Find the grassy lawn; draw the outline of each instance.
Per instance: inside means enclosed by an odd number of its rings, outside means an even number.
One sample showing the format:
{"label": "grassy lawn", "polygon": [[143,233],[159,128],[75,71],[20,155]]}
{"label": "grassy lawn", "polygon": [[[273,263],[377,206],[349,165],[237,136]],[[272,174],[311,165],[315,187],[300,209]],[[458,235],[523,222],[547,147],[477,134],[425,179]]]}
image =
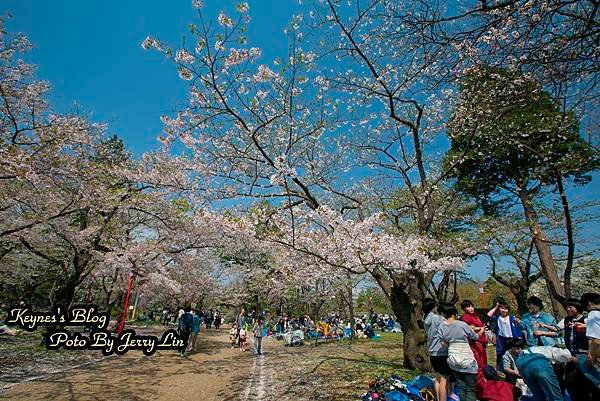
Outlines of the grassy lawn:
{"label": "grassy lawn", "polygon": [[[347,340],[324,342],[315,347],[313,342],[302,347],[274,349],[277,355],[268,357],[278,360],[277,365],[281,367],[272,374],[270,385],[276,388],[277,399],[284,400],[304,399],[319,400],[358,400],[367,391],[369,381],[377,377],[388,377],[393,374],[408,380],[424,372],[407,370],[403,368],[402,334],[390,333],[383,333],[380,340],[361,339],[351,342]],[[488,363],[495,367],[495,353],[493,345],[488,345]]]}
{"label": "grassy lawn", "polygon": [[296,397],[304,399],[327,400],[351,400],[358,399],[368,388],[368,382],[375,377],[388,377],[393,373],[405,379],[411,378],[419,373],[403,369],[402,334],[390,333],[383,333],[380,340],[359,339],[352,342],[347,340],[321,343],[316,347],[311,343],[302,347],[283,349],[277,356],[283,369],[277,370],[271,383],[285,383],[280,394],[281,399],[292,399]]}

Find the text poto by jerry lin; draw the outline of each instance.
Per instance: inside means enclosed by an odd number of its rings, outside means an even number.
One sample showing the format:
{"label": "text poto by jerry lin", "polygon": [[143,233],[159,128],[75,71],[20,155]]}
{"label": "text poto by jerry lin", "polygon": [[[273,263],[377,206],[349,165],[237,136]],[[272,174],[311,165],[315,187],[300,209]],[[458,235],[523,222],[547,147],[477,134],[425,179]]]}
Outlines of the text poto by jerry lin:
{"label": "text poto by jerry lin", "polygon": [[[46,349],[57,350],[61,348],[68,350],[99,350],[105,355],[117,354],[121,355],[130,350],[139,350],[148,356],[159,350],[174,350],[183,351],[187,346],[187,342],[173,328],[163,332],[160,338],[152,335],[139,335],[132,329],[123,330],[119,335],[115,335],[108,331],[109,316],[108,312],[99,312],[97,305],[74,305],[67,309],[57,306],[51,311],[33,311],[29,306],[16,306],[9,309],[5,321],[6,325],[16,325],[24,330],[32,332],[41,327],[47,327],[44,337]],[[67,330],[66,326],[83,326],[90,329],[89,334]]]}

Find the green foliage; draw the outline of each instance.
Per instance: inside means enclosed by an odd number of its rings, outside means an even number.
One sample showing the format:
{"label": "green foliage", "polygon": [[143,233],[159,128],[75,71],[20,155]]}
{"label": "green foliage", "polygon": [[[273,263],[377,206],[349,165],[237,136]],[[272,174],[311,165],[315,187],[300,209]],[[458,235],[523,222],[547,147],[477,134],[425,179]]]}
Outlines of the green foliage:
{"label": "green foliage", "polygon": [[95,146],[95,155],[93,156],[93,160],[99,163],[107,164],[112,166],[125,164],[130,160],[130,156],[126,150],[123,141],[115,135],[111,137],[101,141]]}
{"label": "green foliage", "polygon": [[172,205],[178,210],[183,213],[186,213],[192,210],[192,207],[188,199],[184,198],[176,198],[171,201]]}
{"label": "green foliage", "polygon": [[356,301],[356,306],[354,310],[364,312],[369,312],[372,308],[374,312],[378,314],[383,313],[388,313],[392,311],[389,301],[383,293],[379,287],[369,287],[361,290],[358,294]]}
{"label": "green foliage", "polygon": [[448,132],[452,142],[445,160],[447,166],[458,162],[454,174],[457,189],[478,199],[486,212],[494,212],[499,203],[505,200],[497,197],[506,190],[524,189],[532,185],[554,185],[558,176],[574,178],[577,183],[583,184],[591,180],[589,173],[598,167],[599,159],[596,151],[580,137],[578,121],[572,113],[562,114],[557,103],[534,81],[516,73],[498,69],[484,68],[475,70],[466,76],[461,87],[461,95],[448,126]]}

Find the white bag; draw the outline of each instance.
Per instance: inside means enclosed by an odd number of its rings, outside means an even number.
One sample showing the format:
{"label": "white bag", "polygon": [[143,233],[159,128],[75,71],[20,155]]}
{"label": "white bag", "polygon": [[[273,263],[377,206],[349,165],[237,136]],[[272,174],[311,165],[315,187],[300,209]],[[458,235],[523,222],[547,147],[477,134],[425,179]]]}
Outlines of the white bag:
{"label": "white bag", "polygon": [[453,342],[449,344],[448,353],[448,364],[451,369],[460,372],[473,374],[477,374],[478,366],[473,353],[468,343],[466,342]]}

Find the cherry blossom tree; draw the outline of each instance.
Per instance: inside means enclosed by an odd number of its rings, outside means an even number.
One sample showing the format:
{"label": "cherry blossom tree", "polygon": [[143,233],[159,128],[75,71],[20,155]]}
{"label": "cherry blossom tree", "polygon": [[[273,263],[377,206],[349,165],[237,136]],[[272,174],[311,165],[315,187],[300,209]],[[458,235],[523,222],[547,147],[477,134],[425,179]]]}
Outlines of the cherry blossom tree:
{"label": "cherry blossom tree", "polygon": [[[337,5],[327,1],[311,23],[315,31],[305,37],[301,29],[304,16],[296,16],[286,31],[289,43],[289,56],[270,65],[260,63],[261,50],[245,45],[244,29],[249,20],[247,7],[240,7],[235,17],[220,13],[217,26],[206,20],[202,8],[198,9],[198,24],[190,24],[191,40],[187,39],[183,48],[172,49],[158,39],[149,36],[141,46],[163,52],[174,60],[181,78],[190,81],[190,106],[173,117],[163,117],[166,128],[165,144],[181,142],[208,167],[219,197],[270,199],[289,221],[284,227],[292,231],[288,241],[278,242],[291,248],[273,254],[287,257],[275,265],[307,267],[307,255],[314,257],[308,268],[294,268],[294,275],[301,279],[314,276],[316,270],[332,274],[334,268],[352,274],[371,274],[386,291],[405,330],[405,362],[407,367],[422,368],[428,365],[423,331],[419,328],[420,304],[437,269],[428,269],[429,262],[419,263],[429,229],[433,223],[436,209],[431,199],[448,172],[437,172],[429,177],[430,162],[424,154],[424,148],[440,130],[445,101],[441,98],[429,99],[430,107],[425,105],[431,92],[416,90],[439,73],[432,60],[437,49],[429,49],[416,63],[411,63],[409,53],[420,47],[417,39],[411,37],[398,45],[392,38],[385,39],[373,33],[387,24],[373,18],[380,9],[367,8],[367,16],[360,9],[353,23],[361,32],[348,29],[335,14]],[[383,176],[394,173],[394,185],[408,185],[416,217],[414,235],[378,237],[389,249],[390,256],[379,255],[365,261],[343,254],[347,249],[316,247],[334,242],[334,233],[327,230],[317,233],[302,230],[302,222],[315,220],[312,210],[337,221],[327,205],[344,212],[355,211],[358,243],[378,246],[367,239],[373,223],[351,178],[360,168],[377,169]],[[332,71],[319,65],[320,58],[339,57]],[[430,247],[426,260],[445,260]],[[387,46],[399,50],[381,57],[376,53]],[[391,62],[396,57],[404,57],[401,68],[393,68]],[[319,239],[308,247],[303,238]],[[404,75],[419,76],[414,80],[406,80]],[[332,260],[338,255],[344,255],[341,261]],[[373,251],[360,247],[366,255]],[[447,263],[456,268],[461,263]],[[367,44],[358,44],[357,37]]]}
{"label": "cherry blossom tree", "polygon": [[[209,191],[214,199],[238,200],[247,207],[250,199],[270,202],[263,214],[239,217],[240,235],[258,239],[263,246],[272,248],[268,265],[302,280],[340,275],[370,275],[388,296],[404,330],[405,367],[428,368],[424,331],[420,328],[421,302],[430,293],[442,298],[451,295],[452,269],[461,265],[460,260],[477,252],[469,237],[469,211],[475,210],[449,182],[472,150],[475,132],[465,136],[463,146],[443,161],[445,135],[461,119],[471,121],[460,90],[461,78],[484,65],[509,69],[511,74],[522,68],[526,81],[536,76],[544,89],[561,82],[555,93],[565,100],[565,121],[574,115],[569,112],[593,99],[595,56],[586,49],[570,56],[551,58],[557,43],[586,43],[594,38],[581,25],[595,19],[595,11],[585,0],[573,6],[560,1],[548,6],[536,1],[465,2],[458,5],[443,2],[421,1],[406,3],[383,0],[325,0],[306,3],[305,13],[293,16],[285,32],[289,46],[288,55],[267,63],[260,49],[247,44],[246,31],[250,18],[248,5],[242,2],[233,13],[223,10],[212,23],[199,2],[194,2],[198,22],[189,25],[190,35],[176,49],[149,35],[141,47],[158,50],[173,60],[181,78],[189,82],[189,106],[174,115],[163,117],[167,149],[179,141],[205,168],[202,173],[212,181]],[[444,272],[436,289],[432,282],[437,271]],[[390,220],[381,225],[381,210]],[[384,198],[395,202],[394,207],[385,206]],[[561,27],[567,27],[568,37],[560,32]],[[568,74],[556,73],[566,67]],[[567,215],[568,201],[562,207]]]}
{"label": "cherry blossom tree", "polygon": [[84,117],[77,115],[60,115],[53,113],[45,98],[49,85],[34,78],[34,66],[27,64],[20,58],[31,47],[24,36],[9,37],[1,19],[0,76],[0,199],[0,259],[3,274],[10,276],[13,270],[24,270],[16,274],[34,282],[49,282],[49,303],[67,305],[72,302],[77,288],[108,254],[123,251],[134,243],[135,231],[147,226],[150,218],[155,224],[167,224],[169,214],[174,207],[164,207],[170,197],[184,192],[198,195],[202,188],[189,186],[188,173],[192,168],[197,175],[203,170],[194,160],[186,160],[163,153],[146,154],[138,161],[132,159],[117,138],[106,138],[104,126],[90,122]]}

